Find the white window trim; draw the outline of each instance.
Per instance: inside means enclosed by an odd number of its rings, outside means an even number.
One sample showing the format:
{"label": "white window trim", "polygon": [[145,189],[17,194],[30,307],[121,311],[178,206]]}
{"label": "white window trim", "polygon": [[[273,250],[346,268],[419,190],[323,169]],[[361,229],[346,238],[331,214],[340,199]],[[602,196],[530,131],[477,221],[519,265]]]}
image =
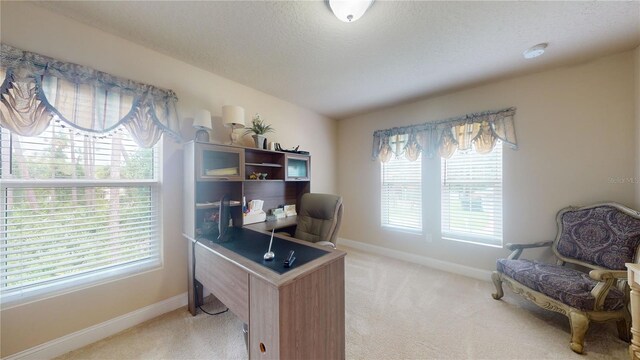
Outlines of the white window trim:
{"label": "white window trim", "polygon": [[[101,270],[97,273],[80,274],[70,278],[56,280],[54,285],[45,283],[17,291],[12,291],[8,294],[0,290],[0,310],[8,309],[30,303],[106,284],[160,269],[164,268],[164,241],[162,189],[163,171],[163,158],[164,136],[154,147],[154,179],[134,180],[95,180],[79,179],[75,180],[65,179],[50,180],[34,179],[14,179],[9,176],[0,179],[0,211],[5,208],[5,199],[4,194],[7,188],[52,187],[60,188],[65,187],[118,187],[147,186],[151,188],[152,200],[156,207],[157,221],[156,219],[157,234],[158,258],[143,260],[120,266],[116,269]],[[4,222],[0,222],[0,227],[4,226]],[[2,216],[0,220],[5,220]]]}
{"label": "white window trim", "polygon": [[4,189],[9,188],[51,187],[54,188],[81,187],[131,187],[144,186],[159,187],[159,181],[154,179],[136,180],[70,180],[66,179],[54,180],[10,179],[3,179],[0,188]]}
{"label": "white window trim", "polygon": [[400,232],[417,235],[421,235],[425,232],[424,215],[424,181],[423,177],[424,173],[424,162],[421,154],[419,159],[420,163],[420,209],[421,213],[420,222],[420,228],[411,228],[384,223],[382,214],[384,205],[384,201],[382,193],[383,188],[384,184],[384,169],[385,163],[380,162],[380,216],[379,216],[381,228],[389,231]]}
{"label": "white window trim", "polygon": [[443,240],[452,241],[469,244],[479,245],[484,246],[498,248],[502,249],[504,245],[500,245],[487,242],[482,242],[478,241],[478,237],[465,239],[463,235],[449,234],[444,234],[443,232],[442,238]]}
{"label": "white window trim", "polygon": [[162,267],[162,259],[152,259],[148,260],[126,265],[113,270],[103,271],[97,274],[90,273],[76,276],[72,278],[57,280],[55,285],[50,285],[34,286],[30,288],[19,292],[15,291],[8,295],[0,295],[1,300],[0,309],[4,310],[34,302],[67,294],[117,281],[151,271],[154,271]]}
{"label": "white window trim", "polygon": [[387,230],[396,232],[400,232],[418,235],[422,235],[423,234],[423,230],[414,229],[391,225],[385,224],[381,224],[381,227]]}
{"label": "white window trim", "polygon": [[[446,231],[442,228],[443,224],[442,211],[442,192],[443,188],[442,179],[442,159],[439,167],[440,175],[439,184],[440,182],[439,193],[439,205],[440,223],[439,221],[441,238],[443,240],[484,246],[498,248],[503,248],[504,242],[504,152],[501,152],[500,165],[502,169],[500,185],[501,189],[501,231],[499,243],[496,242],[494,237],[484,237],[478,234],[473,234],[451,231]],[[502,146],[501,151],[505,149]]]}

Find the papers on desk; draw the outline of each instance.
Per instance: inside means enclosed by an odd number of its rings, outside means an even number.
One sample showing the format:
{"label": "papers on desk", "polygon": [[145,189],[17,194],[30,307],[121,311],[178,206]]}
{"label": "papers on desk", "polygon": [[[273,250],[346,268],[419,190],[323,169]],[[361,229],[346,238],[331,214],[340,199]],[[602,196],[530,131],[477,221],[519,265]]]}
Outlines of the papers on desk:
{"label": "papers on desk", "polygon": [[276,208],[271,210],[272,215],[274,215],[276,219],[276,220],[283,219],[286,217],[284,210],[281,208]]}
{"label": "papers on desk", "polygon": [[229,167],[231,168],[210,169],[205,172],[207,176],[220,176],[231,175],[235,175],[239,174],[238,167]]}
{"label": "papers on desk", "polygon": [[293,205],[285,205],[284,208],[285,215],[286,217],[295,216],[297,215],[296,208],[295,204]]}
{"label": "papers on desk", "polygon": [[266,214],[263,210],[259,212],[249,213],[244,214],[243,221],[243,225],[246,225],[255,223],[264,222],[266,219]]}
{"label": "papers on desk", "polygon": [[243,225],[246,225],[260,222],[264,222],[266,219],[266,213],[262,209],[264,201],[260,200],[253,200],[248,203],[249,212],[243,214]]}
{"label": "papers on desk", "polygon": [[248,208],[249,212],[258,212],[263,210],[264,201],[260,200],[253,200],[248,202]]}

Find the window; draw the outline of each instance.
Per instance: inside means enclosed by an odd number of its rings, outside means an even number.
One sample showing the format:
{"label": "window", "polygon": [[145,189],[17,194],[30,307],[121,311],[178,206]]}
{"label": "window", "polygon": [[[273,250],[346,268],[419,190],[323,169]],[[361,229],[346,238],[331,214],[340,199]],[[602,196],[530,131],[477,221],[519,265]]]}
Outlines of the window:
{"label": "window", "polygon": [[[388,162],[382,163],[381,174],[381,202],[382,226],[411,231],[422,232],[422,185],[421,181],[422,165],[421,156],[415,161],[409,161],[403,156],[397,157],[393,156]],[[392,143],[392,147],[396,146]]]}
{"label": "window", "polygon": [[443,238],[493,245],[502,246],[502,143],[498,142],[493,151],[487,154],[479,154],[472,150],[465,152],[458,151],[449,159],[441,159],[441,229]]}
{"label": "window", "polygon": [[0,289],[3,303],[55,292],[72,287],[160,265],[160,235],[158,229],[158,163],[156,150],[141,148],[125,132],[120,131],[103,139],[88,137],[75,133],[53,121],[46,131],[37,137],[20,137],[0,127]]}

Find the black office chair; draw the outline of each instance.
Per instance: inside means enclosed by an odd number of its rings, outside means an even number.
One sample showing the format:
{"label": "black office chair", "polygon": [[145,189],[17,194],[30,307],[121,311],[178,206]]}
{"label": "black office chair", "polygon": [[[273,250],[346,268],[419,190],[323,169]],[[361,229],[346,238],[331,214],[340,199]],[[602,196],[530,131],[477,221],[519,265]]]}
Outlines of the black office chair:
{"label": "black office chair", "polygon": [[297,222],[295,238],[311,242],[320,245],[326,245],[335,248],[338,232],[340,227],[343,210],[342,197],[337,195],[330,194],[308,193],[302,196],[300,209],[297,215]]}

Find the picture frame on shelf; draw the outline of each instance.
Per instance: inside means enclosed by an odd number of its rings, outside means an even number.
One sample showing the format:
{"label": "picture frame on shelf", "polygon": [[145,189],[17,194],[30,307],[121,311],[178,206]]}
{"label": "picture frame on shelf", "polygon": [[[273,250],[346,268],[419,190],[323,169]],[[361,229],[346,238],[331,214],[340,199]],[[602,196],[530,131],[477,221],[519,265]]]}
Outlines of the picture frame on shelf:
{"label": "picture frame on shelf", "polygon": [[293,205],[285,205],[284,208],[285,215],[286,217],[295,216],[297,215],[296,208],[295,204]]}

